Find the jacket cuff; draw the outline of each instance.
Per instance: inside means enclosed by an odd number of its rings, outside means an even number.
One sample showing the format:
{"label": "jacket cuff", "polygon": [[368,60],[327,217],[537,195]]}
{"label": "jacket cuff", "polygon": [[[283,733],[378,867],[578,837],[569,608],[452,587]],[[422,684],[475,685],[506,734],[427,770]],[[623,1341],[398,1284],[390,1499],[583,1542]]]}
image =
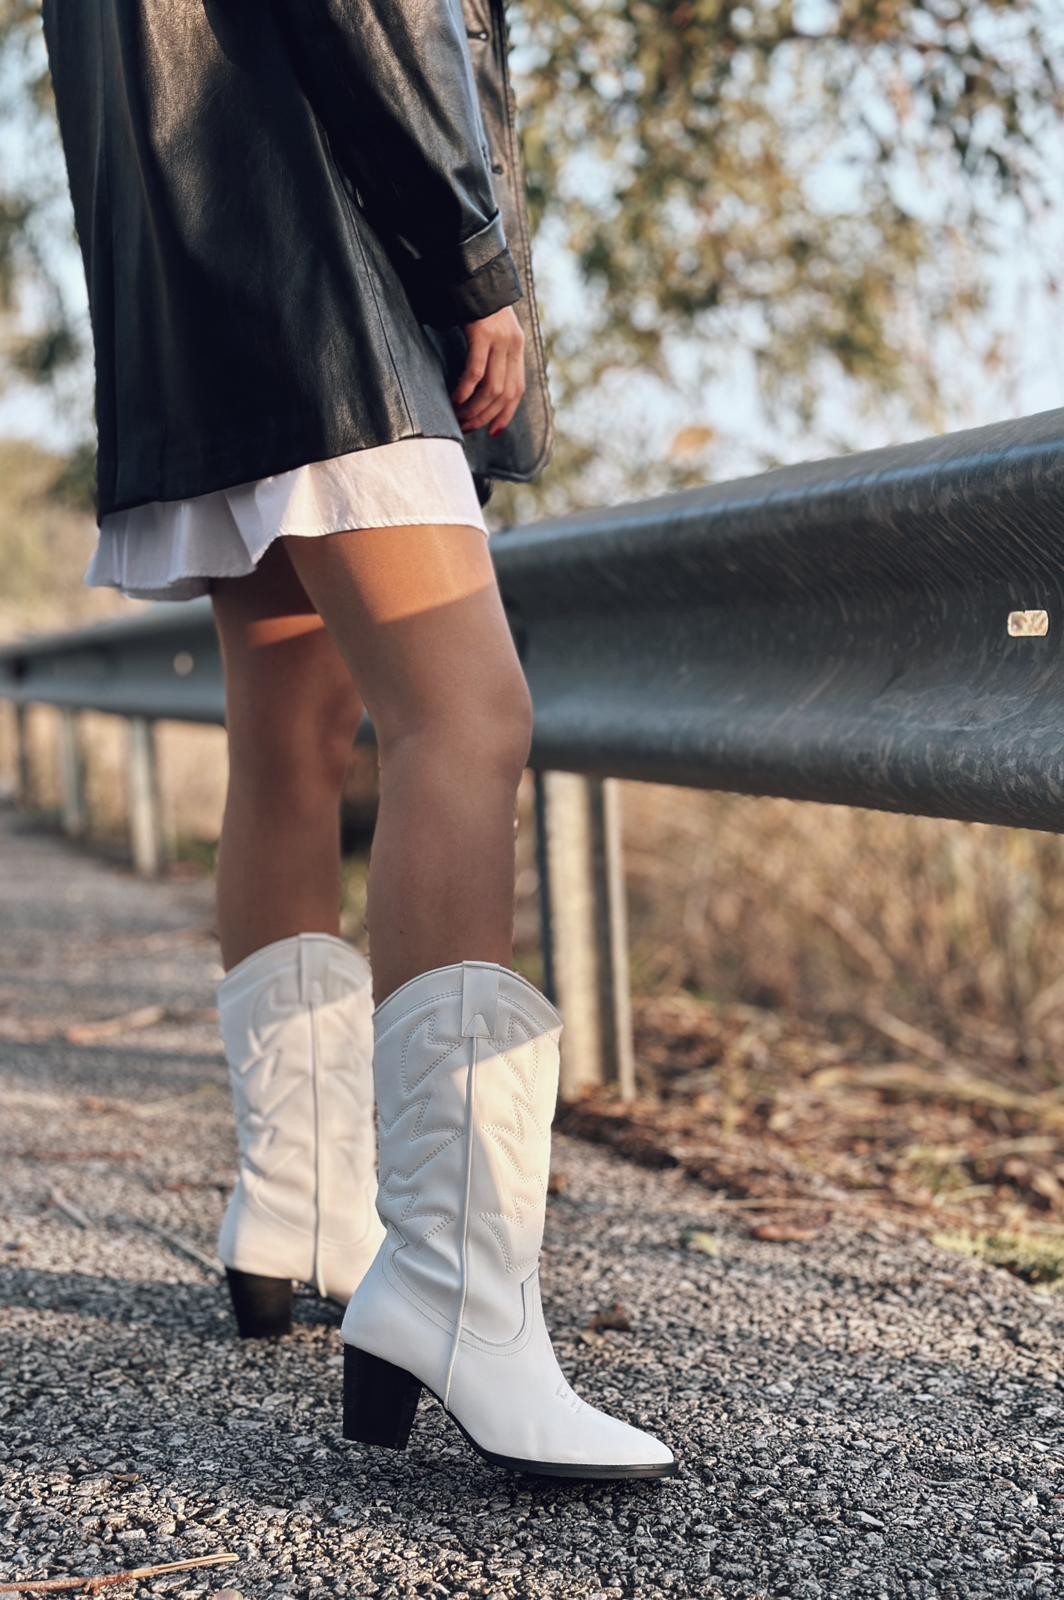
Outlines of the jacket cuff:
{"label": "jacket cuff", "polygon": [[473,275],[488,264],[506,248],[507,243],[500,211],[494,215],[484,227],[462,241],[457,247],[452,270],[445,272],[445,277],[458,279]]}
{"label": "jacket cuff", "polygon": [[435,284],[430,320],[432,327],[443,328],[479,320],[515,302],[525,295],[516,266],[508,247],[504,246],[500,252],[470,275],[457,282],[439,282]]}
{"label": "jacket cuff", "polygon": [[500,212],[496,213],[488,224],[447,253],[419,258],[418,270],[425,307],[424,318],[431,326],[440,329],[481,319],[523,297],[524,292],[520,277],[507,243]]}

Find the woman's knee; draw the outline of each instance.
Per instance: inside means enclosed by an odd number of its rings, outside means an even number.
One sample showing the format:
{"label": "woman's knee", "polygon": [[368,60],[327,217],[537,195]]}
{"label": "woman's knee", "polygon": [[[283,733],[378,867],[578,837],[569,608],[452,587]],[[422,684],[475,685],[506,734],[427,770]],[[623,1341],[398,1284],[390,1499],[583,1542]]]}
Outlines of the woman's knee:
{"label": "woman's knee", "polygon": [[498,692],[489,698],[483,712],[479,732],[489,752],[488,756],[502,772],[510,776],[516,785],[528,763],[533,733],[534,713],[530,692],[523,674],[518,670]]}
{"label": "woman's knee", "polygon": [[284,694],[273,700],[267,692],[242,696],[230,703],[227,714],[231,780],[253,785],[264,805],[282,806],[290,816],[305,808],[312,811],[339,798],[364,708],[349,678],[339,683],[306,681],[303,695]]}
{"label": "woman's knee", "polygon": [[528,685],[519,667],[502,671],[491,684],[476,691],[433,696],[433,701],[409,708],[395,708],[378,718],[376,731],[382,768],[407,757],[452,767],[470,775],[500,777],[518,783],[528,762],[533,734],[533,708]]}

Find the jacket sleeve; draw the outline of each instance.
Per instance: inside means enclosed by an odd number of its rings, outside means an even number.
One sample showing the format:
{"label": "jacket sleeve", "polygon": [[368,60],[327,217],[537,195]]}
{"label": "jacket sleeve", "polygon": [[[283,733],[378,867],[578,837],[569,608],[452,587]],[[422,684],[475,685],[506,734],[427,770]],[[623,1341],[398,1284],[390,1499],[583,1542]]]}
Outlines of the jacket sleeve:
{"label": "jacket sleeve", "polygon": [[381,214],[415,260],[413,268],[429,307],[426,317],[439,327],[475,320],[522,298],[523,290],[492,190],[488,155],[460,0],[279,0],[276,7],[308,99],[325,129],[337,161],[371,211]]}

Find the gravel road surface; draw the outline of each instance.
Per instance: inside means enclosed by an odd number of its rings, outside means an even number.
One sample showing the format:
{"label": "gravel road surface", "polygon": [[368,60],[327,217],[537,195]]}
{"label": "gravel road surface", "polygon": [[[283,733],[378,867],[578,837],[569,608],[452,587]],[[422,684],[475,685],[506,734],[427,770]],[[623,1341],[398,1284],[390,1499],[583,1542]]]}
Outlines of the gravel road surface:
{"label": "gravel road surface", "polygon": [[[544,1300],[563,1366],[586,1398],[663,1434],[681,1459],[681,1475],[659,1484],[583,1486],[502,1475],[474,1457],[434,1403],[424,1403],[406,1454],[367,1451],[339,1440],[340,1312],[304,1297],[295,1336],[276,1345],[237,1342],[212,1254],[235,1149],[225,1076],[211,1008],[218,969],[208,884],[146,883],[36,829],[9,809],[0,812],[0,1260],[0,1582],[105,1573],[232,1550],[239,1562],[106,1591],[120,1595],[265,1596],[712,1597],[811,1600],[815,1597],[1053,1597],[1064,1595],[1060,1520],[1062,1300],[896,1230],[834,1230],[809,1243],[759,1243],[734,1232],[706,1193],[676,1172],[648,1173],[605,1152],[557,1136],[543,1270]],[[589,1333],[594,1314],[621,1302],[632,1328]],[[88,1025],[156,1006],[119,1032]],[[711,1254],[690,1246],[691,1230],[712,1234]]]}

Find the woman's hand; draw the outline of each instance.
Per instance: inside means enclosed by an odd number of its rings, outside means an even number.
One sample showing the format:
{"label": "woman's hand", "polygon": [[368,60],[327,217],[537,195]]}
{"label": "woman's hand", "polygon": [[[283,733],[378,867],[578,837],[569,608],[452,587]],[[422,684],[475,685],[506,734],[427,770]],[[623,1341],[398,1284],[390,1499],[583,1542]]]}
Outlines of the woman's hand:
{"label": "woman's hand", "polygon": [[524,334],[512,306],[507,306],[486,317],[464,325],[468,346],[466,365],[451,398],[459,421],[466,432],[489,426],[491,437],[496,437],[512,420],[525,389]]}

